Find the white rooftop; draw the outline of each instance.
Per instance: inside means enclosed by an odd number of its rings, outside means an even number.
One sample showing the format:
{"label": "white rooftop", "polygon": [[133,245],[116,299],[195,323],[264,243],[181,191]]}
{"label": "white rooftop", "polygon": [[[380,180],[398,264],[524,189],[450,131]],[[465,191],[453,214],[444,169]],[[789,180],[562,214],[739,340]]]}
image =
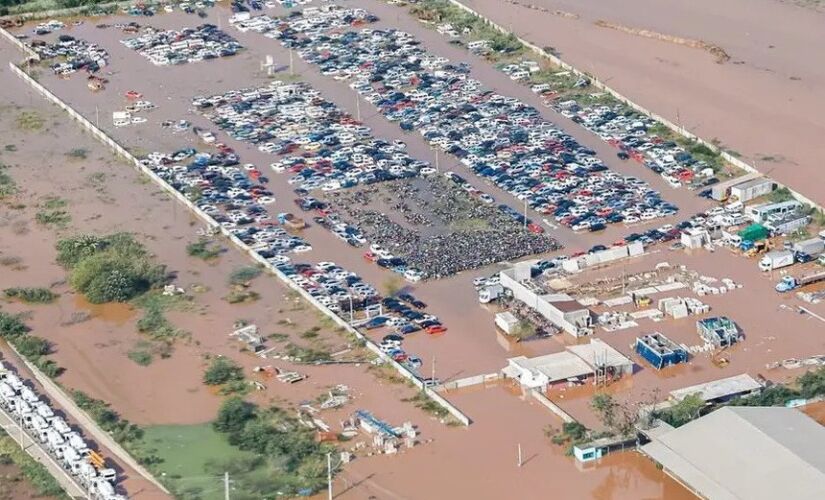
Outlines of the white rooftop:
{"label": "white rooftop", "polygon": [[680,401],[689,395],[693,394],[697,394],[705,401],[710,401],[756,390],[763,386],[747,373],[734,376],[716,380],[671,391],[670,396],[674,399]]}
{"label": "white rooftop", "polygon": [[678,428],[653,436],[653,441],[642,447],[642,451],[663,466],[668,473],[676,477],[703,498],[718,500],[774,500],[778,499],[819,500],[825,498],[825,428],[798,410],[781,407],[725,407]]}
{"label": "white rooftop", "polygon": [[633,365],[632,361],[610,345],[600,339],[594,338],[587,344],[568,346],[567,349],[586,362],[593,368],[596,364],[596,355],[603,356],[607,366],[618,367],[616,366]]}
{"label": "white rooftop", "polygon": [[532,371],[540,373],[546,376],[551,382],[589,375],[593,373],[593,369],[586,363],[582,359],[568,351],[540,356],[532,358],[527,358],[523,356],[508,359],[511,365],[515,365],[524,370]]}

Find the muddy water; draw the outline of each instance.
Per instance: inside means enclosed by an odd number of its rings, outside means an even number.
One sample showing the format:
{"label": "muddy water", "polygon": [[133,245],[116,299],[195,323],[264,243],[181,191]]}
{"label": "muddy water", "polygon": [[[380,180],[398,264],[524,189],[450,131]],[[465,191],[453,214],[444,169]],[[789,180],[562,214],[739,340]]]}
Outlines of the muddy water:
{"label": "muddy water", "polygon": [[95,304],[91,303],[83,296],[79,294],[74,298],[74,305],[76,309],[86,312],[92,317],[108,323],[119,325],[123,325],[135,317],[136,313],[135,309],[130,305],[126,303],[119,303],[115,302],[100,304]]}

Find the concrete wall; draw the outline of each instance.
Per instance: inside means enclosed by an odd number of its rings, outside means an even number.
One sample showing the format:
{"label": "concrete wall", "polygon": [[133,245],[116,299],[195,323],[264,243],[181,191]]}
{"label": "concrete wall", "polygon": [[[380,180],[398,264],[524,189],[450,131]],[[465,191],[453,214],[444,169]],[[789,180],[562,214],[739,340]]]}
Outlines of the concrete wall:
{"label": "concrete wall", "polygon": [[366,347],[378,357],[395,368],[399,373],[424,392],[429,397],[450,412],[457,420],[466,425],[471,424],[471,419],[433,390],[427,387],[408,369],[395,361],[380,349],[378,345],[326,307],[318,302],[302,288],[291,280],[235,236],[222,227],[208,215],[202,211],[188,199],[160,178],[130,153],[79,113],[69,106],[10,61],[10,70],[47,99],[65,111],[87,131],[133,165],[137,170],[151,179],[171,196],[188,208],[205,224],[218,230],[241,251],[245,253],[310,303],[344,329],[365,342]]}

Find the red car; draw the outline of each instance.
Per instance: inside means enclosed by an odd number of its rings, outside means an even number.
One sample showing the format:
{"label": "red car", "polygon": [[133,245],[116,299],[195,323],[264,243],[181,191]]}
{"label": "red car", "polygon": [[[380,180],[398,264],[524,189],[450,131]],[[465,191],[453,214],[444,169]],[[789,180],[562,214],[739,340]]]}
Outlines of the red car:
{"label": "red car", "polygon": [[447,328],[442,325],[433,325],[428,327],[424,330],[429,334],[438,334],[443,333],[447,331]]}
{"label": "red car", "polygon": [[540,226],[539,225],[534,223],[530,223],[527,227],[529,231],[533,233],[538,234],[544,233],[544,229]]}
{"label": "red car", "polygon": [[368,252],[363,255],[364,259],[370,262],[374,262],[377,260],[378,256],[372,252]]}

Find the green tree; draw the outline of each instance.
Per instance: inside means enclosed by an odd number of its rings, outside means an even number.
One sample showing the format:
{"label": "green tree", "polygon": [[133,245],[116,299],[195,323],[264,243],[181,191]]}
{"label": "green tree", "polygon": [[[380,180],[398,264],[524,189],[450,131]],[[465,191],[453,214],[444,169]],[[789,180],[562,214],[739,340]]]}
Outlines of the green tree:
{"label": "green tree", "polygon": [[243,380],[243,371],[242,367],[230,359],[223,357],[218,357],[213,359],[210,365],[207,369],[204,374],[203,380],[206,385],[221,385],[229,382]]}
{"label": "green tree", "polygon": [[699,417],[706,404],[699,394],[690,394],[676,404],[657,413],[657,417],[674,427],[679,427]]}
{"label": "green tree", "polygon": [[230,397],[223,402],[218,412],[217,418],[213,423],[214,428],[219,432],[234,434],[238,433],[243,430],[249,421],[255,419],[255,406],[238,397]]}

